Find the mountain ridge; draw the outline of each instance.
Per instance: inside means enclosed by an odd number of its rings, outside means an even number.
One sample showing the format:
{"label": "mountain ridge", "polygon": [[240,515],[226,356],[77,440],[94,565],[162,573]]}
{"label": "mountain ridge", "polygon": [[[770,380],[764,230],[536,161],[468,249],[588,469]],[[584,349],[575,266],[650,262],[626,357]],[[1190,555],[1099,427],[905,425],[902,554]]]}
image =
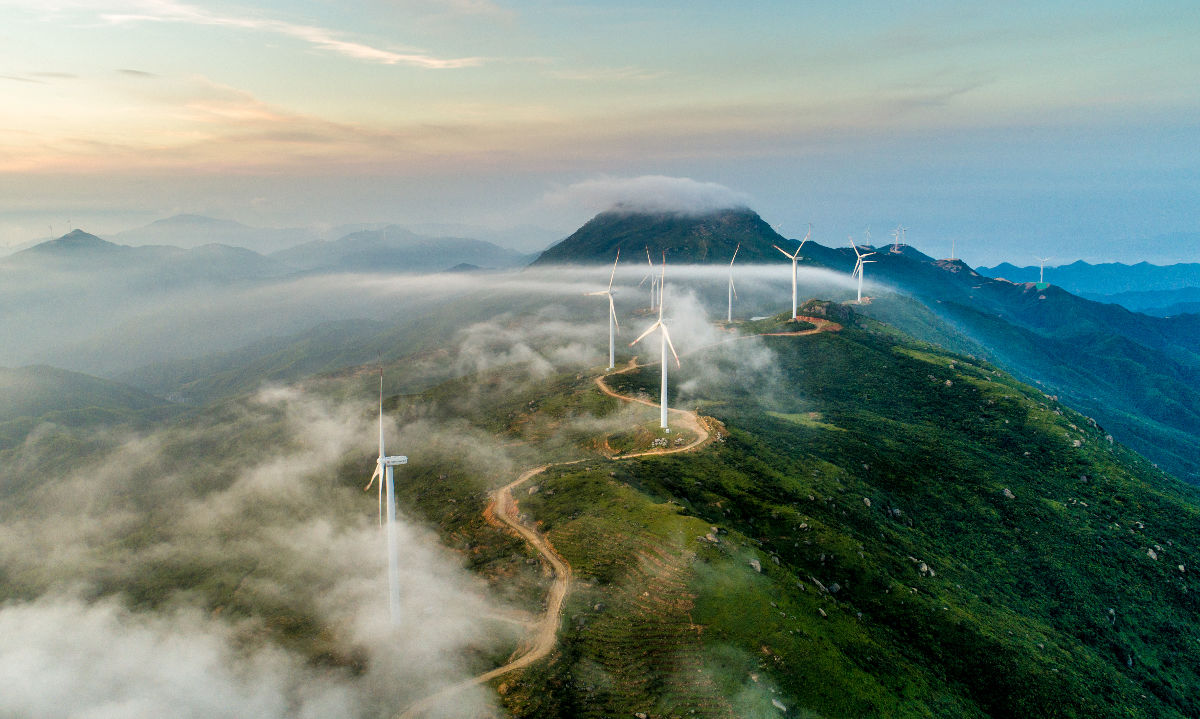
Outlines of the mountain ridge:
{"label": "mountain ridge", "polygon": [[774,231],[754,210],[743,207],[703,213],[637,211],[618,207],[598,214],[569,236],[542,252],[530,265],[565,264],[599,264],[612,262],[618,248],[622,249],[630,262],[638,263],[647,249],[656,264],[664,251],[668,262],[688,264],[713,264],[728,263],[739,243],[738,259],[749,263],[766,261],[778,252],[772,248],[773,244],[785,245],[790,242]]}

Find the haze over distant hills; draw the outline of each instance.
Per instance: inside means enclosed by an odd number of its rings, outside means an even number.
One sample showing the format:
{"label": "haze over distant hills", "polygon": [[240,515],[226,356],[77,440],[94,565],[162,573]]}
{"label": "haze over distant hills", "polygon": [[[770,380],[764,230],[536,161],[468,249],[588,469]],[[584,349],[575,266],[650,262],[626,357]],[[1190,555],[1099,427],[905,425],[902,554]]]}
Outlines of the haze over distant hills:
{"label": "haze over distant hills", "polygon": [[285,229],[252,227],[235,221],[190,214],[180,214],[156,221],[144,226],[123,231],[110,236],[114,242],[127,245],[167,245],[187,247],[216,243],[242,247],[264,254],[320,239],[325,239],[329,235],[306,228],[291,228]]}
{"label": "haze over distant hills", "polygon": [[[1045,267],[1045,280],[1076,294],[1101,295],[1113,295],[1119,293],[1173,290],[1200,287],[1200,263],[1184,263],[1168,265],[1158,265],[1145,262],[1130,265],[1121,263],[1090,264],[1081,260],[1067,265]],[[979,267],[978,272],[989,277],[1001,277],[1016,282],[1038,282],[1040,267],[1032,266],[1018,267],[1008,263],[1002,263],[994,267]]]}
{"label": "haze over distant hills", "polygon": [[0,314],[0,334],[9,340],[0,347],[0,365],[47,363],[74,370],[103,374],[127,371],[143,364],[229,351],[260,339],[304,331],[321,322],[348,319],[375,319],[397,310],[382,293],[348,294],[336,283],[316,281],[320,275],[382,272],[437,273],[471,264],[481,267],[508,267],[525,264],[528,256],[481,241],[453,238],[428,238],[394,228],[361,232],[333,241],[315,241],[268,257],[244,248],[212,243],[190,248],[161,245],[126,246],[78,230],[0,259],[0,305],[22,310]]}
{"label": "haze over distant hills", "polygon": [[396,226],[389,226],[381,229],[359,231],[333,241],[318,240],[274,253],[271,257],[295,269],[304,271],[401,272],[435,272],[466,264],[484,268],[509,268],[527,264],[529,256],[485,241],[451,237],[425,237]]}
{"label": "haze over distant hills", "polygon": [[[1094,265],[1078,261],[1071,264],[1046,268],[1046,280],[1075,294],[1100,302],[1118,304],[1131,310],[1161,317],[1200,312],[1200,263],[1184,263],[1169,265],[1158,265],[1142,262],[1136,264],[1108,263]],[[980,273],[990,277],[1002,277],[1014,281],[1032,282],[1038,280],[1040,268],[1032,266],[1020,267],[1005,263],[989,268],[979,268]]]}

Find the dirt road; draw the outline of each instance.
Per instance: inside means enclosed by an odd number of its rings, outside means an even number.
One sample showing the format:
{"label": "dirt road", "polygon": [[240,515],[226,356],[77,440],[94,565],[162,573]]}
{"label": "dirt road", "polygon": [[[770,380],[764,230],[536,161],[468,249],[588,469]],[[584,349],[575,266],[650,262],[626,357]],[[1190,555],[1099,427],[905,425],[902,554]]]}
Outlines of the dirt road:
{"label": "dirt road", "polygon": [[[542,534],[521,522],[513,491],[534,477],[553,467],[575,464],[587,459],[541,465],[527,470],[510,483],[494,491],[483,516],[503,523],[536,550],[550,568],[552,579],[544,613],[536,620],[532,634],[523,642],[515,657],[506,664],[467,680],[445,687],[408,707],[396,719],[414,719],[430,708],[465,688],[485,683],[493,679],[525,667],[547,656],[555,647],[562,608],[571,586],[571,567]],[[714,436],[705,419],[693,411],[668,408],[669,416],[676,425],[692,432],[694,439],[682,447],[657,449],[620,455],[612,459],[617,460],[694,451],[711,442]],[[839,324],[815,317],[799,317],[817,326],[813,329],[788,333],[771,333],[767,336],[805,336],[827,331],[837,331],[843,328]],[[619,394],[606,385],[603,376],[597,376],[594,381],[601,392],[620,400],[658,408],[659,404],[640,398]],[[629,372],[639,368],[634,357],[623,369],[612,372],[609,376]]]}

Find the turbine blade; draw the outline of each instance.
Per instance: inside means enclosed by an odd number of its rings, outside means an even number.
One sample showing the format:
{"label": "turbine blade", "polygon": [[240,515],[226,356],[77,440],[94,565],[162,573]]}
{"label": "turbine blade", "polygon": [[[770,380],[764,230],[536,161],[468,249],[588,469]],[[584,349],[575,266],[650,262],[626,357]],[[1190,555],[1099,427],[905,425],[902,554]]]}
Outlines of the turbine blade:
{"label": "turbine blade", "polygon": [[585,293],[585,296],[602,296],[610,293],[607,291],[597,291]]}
{"label": "turbine blade", "polygon": [[678,367],[682,367],[680,363],[679,358],[671,341],[666,325],[662,325],[662,330],[668,346],[671,350],[672,353],[675,358]]}
{"label": "turbine blade", "polygon": [[615,273],[619,259],[619,248],[618,248],[611,275],[610,276],[610,281],[608,285],[608,289],[611,290],[612,285],[615,278]]}
{"label": "turbine blade", "polygon": [[729,279],[729,286],[732,291],[733,296],[736,300],[737,294],[735,285],[731,276]]}
{"label": "turbine blade", "polygon": [[381,365],[380,370],[379,410],[379,458],[385,457],[384,438],[383,415],[383,408],[382,404],[383,398],[383,369]]}
{"label": "turbine blade", "polygon": [[377,465],[368,483],[364,488],[363,492],[369,491],[370,487],[374,484],[376,479],[381,477],[381,471],[380,466],[377,462]]}
{"label": "turbine blade", "polygon": [[630,347],[643,339],[650,334],[662,324],[661,320],[657,321],[646,330],[638,337],[630,343]]}
{"label": "turbine blade", "polygon": [[780,248],[776,245],[772,245],[773,247],[782,253],[782,254],[790,259],[793,259],[793,255]]}
{"label": "turbine blade", "polygon": [[609,295],[610,313],[616,329],[619,333],[619,323],[617,319],[617,315],[615,311],[615,306],[612,295],[610,293]]}
{"label": "turbine blade", "polygon": [[738,243],[738,244],[735,248],[735,254],[734,252],[732,259],[731,257],[730,268],[733,265],[737,254],[740,249],[740,243]]}

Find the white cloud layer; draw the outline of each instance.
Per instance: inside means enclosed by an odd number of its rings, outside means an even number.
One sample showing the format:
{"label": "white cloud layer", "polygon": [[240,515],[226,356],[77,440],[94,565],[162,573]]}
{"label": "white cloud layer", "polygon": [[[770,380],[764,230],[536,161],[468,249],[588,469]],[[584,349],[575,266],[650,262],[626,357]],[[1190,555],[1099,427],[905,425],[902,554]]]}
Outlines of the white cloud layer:
{"label": "white cloud layer", "polygon": [[593,213],[618,208],[632,211],[675,212],[685,214],[698,214],[735,207],[750,206],[750,196],[716,183],[697,181],[689,178],[654,175],[645,175],[631,178],[603,177],[583,181],[546,193],[542,203],[553,208],[565,208],[586,210]]}
{"label": "white cloud layer", "polygon": [[162,614],[133,614],[111,599],[88,605],[76,598],[57,597],[26,604],[10,604],[0,610],[0,683],[5,689],[0,696],[0,715],[52,718],[145,719],[168,716],[217,718],[250,716],[263,718],[345,716],[353,713],[353,701],[342,680],[319,675],[279,649],[264,648],[248,656],[235,651],[231,628],[194,610]]}

